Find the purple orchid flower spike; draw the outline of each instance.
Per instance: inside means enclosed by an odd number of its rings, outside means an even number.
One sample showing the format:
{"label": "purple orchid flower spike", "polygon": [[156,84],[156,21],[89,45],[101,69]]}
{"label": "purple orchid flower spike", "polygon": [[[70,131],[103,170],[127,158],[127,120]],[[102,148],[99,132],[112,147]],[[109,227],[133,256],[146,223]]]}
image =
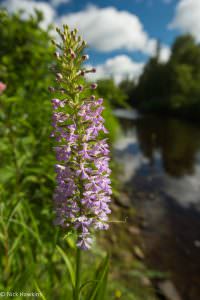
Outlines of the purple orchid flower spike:
{"label": "purple orchid flower spike", "polygon": [[99,138],[108,133],[104,125],[104,119],[102,113],[104,108],[102,98],[97,99],[93,93],[97,87],[96,83],[88,84],[84,78],[84,75],[89,72],[93,73],[95,69],[83,69],[82,63],[90,57],[83,53],[86,43],[76,36],[78,31],[70,31],[65,25],[63,34],[58,30],[63,41],[63,46],[58,45],[59,50],[55,56],[57,59],[57,65],[55,77],[56,86],[49,89],[52,93],[56,92],[56,98],[52,98],[52,105],[53,111],[52,120],[53,132],[51,136],[55,139],[56,143],[54,148],[58,163],[55,167],[56,175],[56,187],[54,195],[56,218],[55,223],[61,226],[67,230],[76,232],[78,237],[77,242],[77,246],[82,249],[86,250],[91,247],[93,239],[93,234],[95,230],[104,230],[108,229],[108,216],[111,212],[109,206],[111,199],[111,182],[109,178],[111,171],[109,167],[109,147],[106,138]]}

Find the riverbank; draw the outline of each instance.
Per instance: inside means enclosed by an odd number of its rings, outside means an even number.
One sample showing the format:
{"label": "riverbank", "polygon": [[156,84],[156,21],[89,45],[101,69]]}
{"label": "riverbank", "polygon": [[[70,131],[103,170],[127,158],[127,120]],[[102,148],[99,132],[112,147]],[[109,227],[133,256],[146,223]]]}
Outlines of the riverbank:
{"label": "riverbank", "polygon": [[134,300],[158,300],[155,288],[152,281],[153,278],[160,275],[148,269],[145,265],[144,260],[145,256],[142,247],[143,244],[140,229],[137,223],[137,218],[135,209],[131,206],[127,206],[127,195],[125,195],[126,200],[121,203],[116,199],[116,202],[112,204],[112,218],[109,235],[106,233],[100,236],[99,240],[101,246],[109,252],[111,257],[110,276],[108,286],[110,300],[115,294],[115,299]]}

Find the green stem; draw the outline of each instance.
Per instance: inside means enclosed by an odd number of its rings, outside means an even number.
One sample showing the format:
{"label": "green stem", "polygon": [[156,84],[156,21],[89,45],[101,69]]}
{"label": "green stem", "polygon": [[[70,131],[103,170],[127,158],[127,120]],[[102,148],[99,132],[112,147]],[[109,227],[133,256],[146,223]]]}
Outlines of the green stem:
{"label": "green stem", "polygon": [[80,283],[80,279],[81,263],[81,252],[80,248],[77,248],[76,259],[76,272],[75,283],[74,296],[74,300],[80,300],[79,293]]}

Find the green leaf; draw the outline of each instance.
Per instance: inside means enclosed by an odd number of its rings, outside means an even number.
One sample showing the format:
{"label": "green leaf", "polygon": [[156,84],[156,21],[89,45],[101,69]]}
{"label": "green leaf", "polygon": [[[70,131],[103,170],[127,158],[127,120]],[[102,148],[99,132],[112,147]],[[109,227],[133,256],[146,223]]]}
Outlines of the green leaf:
{"label": "green leaf", "polygon": [[4,241],[5,240],[5,236],[4,235],[0,233],[0,240]]}
{"label": "green leaf", "polygon": [[22,238],[24,233],[22,231],[20,235],[19,233],[19,236],[15,239],[13,244],[12,245],[12,246],[9,250],[8,254],[11,255],[13,253],[20,243],[21,239]]}
{"label": "green leaf", "polygon": [[41,300],[47,300],[45,296],[43,294],[36,281],[34,281],[34,283],[38,293],[39,293],[41,298],[43,299]]}
{"label": "green leaf", "polygon": [[42,242],[39,236],[28,226],[24,223],[16,220],[14,219],[10,219],[9,223],[10,221],[10,223],[14,223],[21,226],[34,237],[35,237],[36,241],[37,240],[41,247],[43,246]]}
{"label": "green leaf", "polygon": [[68,246],[72,249],[76,249],[76,246],[74,237],[72,232],[70,232],[64,236],[64,240],[67,242]]}
{"label": "green leaf", "polygon": [[81,292],[87,285],[97,283],[95,282],[99,282],[96,280],[89,280],[85,282],[80,286],[79,290],[80,294]]}
{"label": "green leaf", "polygon": [[89,300],[103,300],[105,296],[107,281],[108,272],[109,266],[109,255],[106,255],[106,256],[102,261],[96,273],[95,279],[97,282],[93,288],[89,293],[89,294],[86,299]]}
{"label": "green leaf", "polygon": [[70,276],[71,282],[73,289],[75,286],[75,274],[71,263],[68,257],[64,251],[57,245],[56,246],[56,247],[58,251],[61,255],[64,260],[68,270]]}

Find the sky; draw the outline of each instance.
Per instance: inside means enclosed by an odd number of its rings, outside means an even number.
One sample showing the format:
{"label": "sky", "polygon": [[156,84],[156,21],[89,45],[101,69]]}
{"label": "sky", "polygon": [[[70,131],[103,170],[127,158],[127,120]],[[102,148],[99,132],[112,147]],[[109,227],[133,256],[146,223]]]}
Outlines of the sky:
{"label": "sky", "polygon": [[176,36],[185,33],[189,33],[193,35],[198,43],[200,40],[200,0],[0,0],[0,5],[6,7],[11,14],[19,9],[24,9],[24,17],[34,13],[34,8],[40,9],[44,14],[44,20],[41,26],[46,29],[48,24],[52,23],[59,27],[64,23],[79,29],[80,33],[89,45],[88,53],[90,57],[89,64],[97,68],[96,79],[104,77],[113,77],[116,82],[120,82],[123,78],[137,79],[149,57],[154,56],[158,39],[161,45],[160,61],[165,62],[170,58],[170,48]]}

